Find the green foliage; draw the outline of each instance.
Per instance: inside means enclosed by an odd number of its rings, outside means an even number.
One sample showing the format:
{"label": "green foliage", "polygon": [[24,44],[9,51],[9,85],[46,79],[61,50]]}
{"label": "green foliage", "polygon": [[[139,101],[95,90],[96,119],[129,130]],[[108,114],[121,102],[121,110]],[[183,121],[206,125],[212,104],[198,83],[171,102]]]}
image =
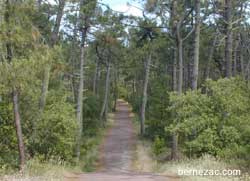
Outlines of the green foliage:
{"label": "green foliage", "polygon": [[15,148],[16,148],[17,141],[16,137],[16,133],[14,129],[13,130],[12,113],[12,104],[7,101],[6,99],[2,99],[0,102],[0,138],[1,136],[0,145],[0,156],[1,154],[0,161],[0,165],[6,168],[10,168],[11,167],[16,166],[16,162],[18,151],[17,149],[12,149]]}
{"label": "green foliage", "polygon": [[246,83],[242,80],[238,78],[233,78],[229,79],[221,79],[217,81],[208,80],[206,84],[206,94],[201,93],[201,91],[189,91],[179,96],[174,93],[170,95],[170,101],[171,105],[168,109],[171,113],[171,118],[173,122],[170,126],[166,127],[166,131],[175,132],[179,133],[184,152],[188,155],[193,156],[200,156],[205,153],[230,159],[235,159],[239,158],[244,159],[249,163],[249,158],[246,153],[248,149],[249,139],[245,139],[245,138],[249,132],[249,112],[250,108],[249,104],[250,98],[249,90]]}
{"label": "green foliage", "polygon": [[[48,97],[48,104],[41,118],[37,121],[36,126],[37,131],[35,137],[34,143],[32,142],[33,145],[31,145],[37,154],[44,156],[45,159],[49,159],[51,157],[58,157],[61,159],[68,161],[73,161],[73,154],[75,143],[75,134],[77,126],[76,120],[74,116],[74,108],[71,104],[67,102],[67,98],[64,94],[63,98],[61,95],[51,93]],[[59,97],[60,96],[60,100]]]}
{"label": "green foliage", "polygon": [[81,159],[82,161],[81,166],[85,172],[86,171],[89,172],[94,170],[96,166],[96,161],[97,163],[99,156],[98,158],[99,152],[99,145],[101,140],[102,132],[101,133],[99,129],[98,133],[96,130],[96,135],[93,137],[83,137],[84,142],[82,143],[81,152]]}
{"label": "green foliage", "polygon": [[128,90],[122,86],[120,85],[118,85],[118,94],[120,98],[127,99],[128,95]]}
{"label": "green foliage", "polygon": [[141,96],[131,95],[129,98],[129,102],[131,103],[133,108],[133,112],[135,112],[139,114],[140,110],[141,102]]}
{"label": "green foliage", "polygon": [[88,92],[87,91],[86,96],[83,102],[83,131],[84,136],[94,136],[96,135],[101,124],[99,118],[101,107],[99,98],[98,98],[90,92]]}
{"label": "green foliage", "polygon": [[159,137],[160,136],[156,136],[155,138],[152,147],[153,145],[153,153],[157,156],[158,156],[163,153],[164,153],[165,149],[165,141],[164,139]]}
{"label": "green foliage", "polygon": [[146,118],[147,116],[146,125],[146,131],[145,136],[153,140],[156,135],[157,137],[157,135],[161,138],[165,138],[165,139],[169,136],[165,134],[165,130],[163,129],[170,123],[165,119],[169,116],[169,112],[165,110],[168,107],[169,103],[169,96],[168,92],[167,92],[164,84],[165,78],[161,79],[158,79],[158,81],[151,81],[150,87],[154,87],[154,90],[149,91],[149,96],[148,100]]}
{"label": "green foliage", "polygon": [[[4,167],[15,167],[18,162],[17,140],[14,125],[12,98],[13,89],[17,90],[23,136],[25,147],[26,158],[37,157],[47,161],[54,158],[68,162],[72,161],[74,156],[74,148],[77,126],[75,118],[76,112],[76,100],[78,95],[81,45],[82,38],[86,38],[84,49],[84,90],[80,90],[83,94],[83,111],[82,158],[84,162],[84,168],[91,170],[95,161],[97,140],[101,130],[99,118],[104,93],[107,62],[111,62],[111,69],[108,106],[109,111],[116,98],[123,98],[129,100],[135,113],[140,113],[143,87],[145,76],[145,59],[152,55],[147,96],[145,131],[145,136],[153,142],[153,149],[156,155],[163,153],[166,146],[170,146],[170,137],[173,132],[179,133],[179,144],[184,153],[191,156],[200,156],[205,153],[224,158],[244,159],[250,163],[250,125],[250,93],[245,81],[238,78],[226,79],[220,79],[216,81],[208,80],[201,91],[188,91],[181,95],[170,93],[170,85],[173,85],[173,79],[175,63],[173,59],[178,58],[176,39],[179,35],[183,38],[184,78],[183,91],[189,90],[192,74],[193,47],[189,45],[194,42],[193,37],[185,39],[192,28],[195,14],[194,1],[177,2],[176,7],[173,0],[167,4],[157,0],[145,0],[143,17],[135,17],[122,13],[115,12],[96,0],[67,1],[62,15],[63,21],[58,23],[56,16],[60,16],[58,4],[47,1],[43,1],[39,8],[34,0],[17,1],[0,1],[0,150],[0,164]],[[210,71],[210,77],[215,80],[223,75],[225,66],[223,56],[225,49],[220,40],[225,40],[220,31],[225,22],[217,13],[221,15],[223,3],[218,2],[215,7],[209,5],[209,2],[201,1],[201,14],[205,15],[201,22],[202,28],[199,45],[199,83],[203,84],[203,71]],[[248,1],[241,1],[232,5],[234,35],[233,40],[233,61],[233,75],[247,75],[248,68],[241,68],[248,64],[247,59],[248,51],[244,49],[248,43],[247,38],[249,26],[247,7]],[[39,102],[41,95],[41,88],[44,78],[44,71],[48,67],[49,87],[44,111],[39,110]],[[57,30],[57,24],[59,30],[56,45],[51,46],[52,34],[53,30]],[[82,37],[81,30],[96,27],[86,37]],[[96,91],[92,94],[94,78]],[[213,43],[215,33],[218,42]],[[209,48],[215,43],[214,50]],[[239,8],[242,13],[235,13]],[[219,26],[215,26],[211,22],[215,22]],[[177,72],[181,66],[177,66]]]}

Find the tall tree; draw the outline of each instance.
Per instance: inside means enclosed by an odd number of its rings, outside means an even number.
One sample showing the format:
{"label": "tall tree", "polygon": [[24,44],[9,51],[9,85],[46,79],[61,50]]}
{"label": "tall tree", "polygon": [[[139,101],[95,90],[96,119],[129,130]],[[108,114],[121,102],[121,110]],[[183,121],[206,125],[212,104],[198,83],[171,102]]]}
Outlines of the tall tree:
{"label": "tall tree", "polygon": [[193,71],[192,88],[193,90],[197,89],[198,80],[199,66],[199,58],[200,40],[200,8],[200,0],[195,0],[195,30],[194,35],[195,33],[194,44],[194,56]]}
{"label": "tall tree", "polygon": [[[22,129],[20,116],[19,103],[19,95],[18,88],[14,86],[13,85],[12,90],[13,110],[15,123],[17,138],[18,142],[19,158],[20,161],[19,166],[20,170],[23,171],[25,163],[25,151],[23,139]],[[7,26],[7,41],[6,45],[7,57],[6,57],[9,63],[12,63],[13,57],[13,53],[11,41],[11,21],[12,23],[11,18],[15,12],[12,11],[16,9],[17,4],[12,2],[9,0],[7,0],[5,6],[6,9],[5,12],[4,16],[5,22]]]}
{"label": "tall tree", "polygon": [[[178,95],[181,95],[183,91],[183,68],[184,70],[183,64],[184,66],[183,57],[183,43],[192,33],[194,29],[193,27],[183,38],[183,31],[182,29],[185,22],[189,16],[192,12],[192,9],[190,9],[190,10],[186,12],[186,11],[183,12],[179,10],[177,13],[178,13],[174,21],[173,27],[174,25],[175,33],[176,49],[178,53],[178,65],[179,70],[178,75],[178,82],[177,89]],[[174,132],[172,136],[172,141],[171,158],[175,160],[176,159],[178,159],[178,133]],[[178,1],[174,0],[172,9],[173,8],[177,8],[177,2]]]}
{"label": "tall tree", "polygon": [[147,92],[148,90],[148,84],[149,80],[150,70],[152,55],[151,50],[148,51],[150,51],[148,57],[146,59],[145,71],[145,75],[143,87],[142,103],[141,110],[141,119],[140,123],[141,125],[140,127],[141,135],[144,135],[145,133],[145,113],[146,107],[148,96]]}
{"label": "tall tree", "polygon": [[[59,0],[59,2],[57,14],[55,24],[51,34],[50,41],[50,46],[53,48],[55,44],[56,44],[58,40],[58,36],[61,23],[63,15],[63,13],[65,5],[65,0]],[[46,100],[48,89],[49,84],[50,76],[51,63],[47,63],[49,64],[45,65],[44,71],[44,75],[43,80],[41,94],[40,98],[39,107],[40,111],[43,111],[46,104]]]}
{"label": "tall tree", "polygon": [[78,92],[77,105],[76,112],[77,120],[79,128],[77,136],[76,150],[76,154],[77,162],[79,161],[80,157],[81,140],[82,136],[83,122],[83,118],[82,114],[83,108],[83,100],[84,80],[84,75],[85,55],[85,50],[86,46],[87,32],[90,27],[90,21],[91,15],[93,15],[96,5],[96,1],[89,1],[81,0],[80,3],[79,22],[79,26],[81,38],[80,51],[80,75]]}
{"label": "tall tree", "polygon": [[110,85],[110,77],[111,65],[110,60],[107,60],[106,71],[106,78],[105,85],[104,98],[101,111],[100,116],[100,121],[101,119],[104,127],[105,125],[105,121],[107,118],[108,101],[108,100]]}
{"label": "tall tree", "polygon": [[150,69],[152,56],[152,50],[154,41],[153,41],[156,36],[158,35],[156,29],[152,28],[155,27],[155,23],[150,20],[149,18],[144,15],[145,20],[143,22],[139,22],[141,23],[141,27],[139,31],[139,33],[140,39],[138,43],[142,45],[142,47],[143,51],[147,52],[143,58],[145,58],[144,69],[144,77],[142,97],[141,107],[140,114],[140,125],[141,135],[144,135],[145,133],[145,115],[147,102],[148,96],[148,86],[150,73]]}
{"label": "tall tree", "polygon": [[225,43],[225,53],[226,71],[226,77],[228,77],[228,78],[232,76],[232,0],[224,0],[224,12],[225,30],[225,36],[226,34]]}
{"label": "tall tree", "polygon": [[[86,26],[82,27],[81,28],[81,35],[80,58],[80,75],[78,91],[77,106],[77,118],[79,129],[77,139],[77,145],[76,149],[77,161],[78,163],[80,156],[80,150],[81,144],[82,128],[83,124],[82,123],[83,117],[82,119],[83,99],[84,80],[84,73],[85,55],[85,44],[87,32],[88,27]],[[81,12],[80,19],[80,21],[83,17],[82,13]],[[83,6],[83,2],[81,0],[81,7]]]}
{"label": "tall tree", "polygon": [[19,106],[19,93],[17,88],[15,87],[13,87],[12,95],[13,97],[13,107],[14,115],[16,130],[17,137],[18,143],[19,157],[20,161],[20,165],[19,167],[21,171],[23,171],[25,164],[25,151],[23,139],[23,136],[21,122]]}
{"label": "tall tree", "polygon": [[[176,41],[174,41],[175,46],[174,44],[173,55],[174,55],[173,58],[173,69],[172,78],[173,76],[172,81],[172,89],[173,91],[177,91],[177,57],[178,59],[177,51],[178,53],[177,48]],[[175,0],[171,1],[170,16],[170,22],[169,26],[171,27],[171,36],[173,37],[177,36],[174,34],[176,33],[175,28],[175,21],[174,23],[176,16],[177,6],[177,2],[178,1]]]}

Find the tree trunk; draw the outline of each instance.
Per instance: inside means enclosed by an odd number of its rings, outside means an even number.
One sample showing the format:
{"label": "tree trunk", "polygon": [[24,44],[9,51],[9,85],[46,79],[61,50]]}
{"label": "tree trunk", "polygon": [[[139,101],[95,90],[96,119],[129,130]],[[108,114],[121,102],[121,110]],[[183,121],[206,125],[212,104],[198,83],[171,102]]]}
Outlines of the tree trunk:
{"label": "tree trunk", "polygon": [[59,5],[57,15],[56,20],[53,31],[52,30],[51,39],[51,47],[52,47],[57,43],[59,36],[58,37],[61,22],[63,14],[63,12],[65,5],[65,0],[59,0]]}
{"label": "tree trunk", "polygon": [[145,112],[147,101],[147,92],[149,79],[150,71],[150,67],[152,56],[150,52],[148,59],[147,57],[146,67],[145,76],[143,91],[142,103],[141,110],[141,114],[140,127],[140,131],[141,135],[144,135],[145,133]]}
{"label": "tree trunk", "polygon": [[[177,38],[178,56],[179,64],[178,85],[178,95],[181,95],[182,93],[183,76],[183,43],[182,39],[178,36]],[[178,159],[178,133],[176,132],[175,131],[172,135],[172,142],[171,155],[171,159],[174,160]]]}
{"label": "tree trunk", "polygon": [[196,13],[195,18],[195,31],[194,48],[194,57],[193,72],[192,86],[192,90],[196,90],[197,88],[198,82],[199,64],[199,57],[200,39],[200,0],[196,0],[195,3],[195,9]]}
{"label": "tree trunk", "polygon": [[[46,65],[44,72],[43,82],[42,85],[42,90],[39,105],[39,109],[42,113],[44,109],[46,104],[46,98],[48,90],[48,88],[50,77],[50,72],[51,66],[49,62],[48,65]],[[56,19],[56,24],[55,22],[54,28],[51,35],[51,41],[50,43],[52,48],[57,42],[58,40],[58,35],[62,18],[63,14],[63,12],[65,4],[65,0],[60,0],[59,2],[59,6]]]}
{"label": "tree trunk", "polygon": [[177,91],[177,51],[175,48],[174,53],[173,68],[173,85],[172,89],[173,91]]}
{"label": "tree trunk", "polygon": [[77,120],[79,128],[77,136],[76,147],[76,156],[77,162],[79,162],[80,156],[81,141],[83,125],[82,111],[83,107],[83,98],[84,80],[84,75],[85,53],[85,43],[87,31],[87,28],[83,28],[81,32],[81,42],[80,59],[80,76],[78,92],[77,105],[77,110],[76,112]]}
{"label": "tree trunk", "polygon": [[99,93],[100,95],[99,90],[100,87],[99,84],[101,76],[101,67],[99,64],[99,68],[97,73],[96,86],[96,94],[99,98]]}
{"label": "tree trunk", "polygon": [[[172,81],[173,81],[172,84],[172,89],[173,91],[177,91],[177,59],[178,51],[177,47],[178,45],[176,43],[178,41],[176,41],[174,46],[176,47],[174,47],[173,58],[173,73],[172,78],[173,76]],[[176,15],[177,2],[176,0],[172,0],[171,2],[171,6],[170,21],[171,33],[173,37],[176,36],[176,25],[175,21]]]}
{"label": "tree trunk", "polygon": [[97,93],[97,83],[98,75],[100,67],[100,65],[98,61],[97,60],[96,64],[94,76],[93,85],[93,92],[95,96]]}
{"label": "tree trunk", "polygon": [[171,156],[172,161],[173,160],[177,160],[178,158],[178,134],[177,133],[173,133],[172,136],[172,141]]}
{"label": "tree trunk", "polygon": [[239,42],[238,38],[236,38],[234,48],[234,50],[233,55],[234,53],[233,60],[233,68],[232,66],[233,70],[232,75],[235,76],[237,75],[237,69],[238,55],[239,46]]}
{"label": "tree trunk", "polygon": [[243,47],[241,40],[240,38],[240,43],[241,41],[240,45],[240,49],[239,47],[240,53],[239,51],[240,58],[239,56],[240,61],[239,59],[240,63],[239,61],[240,65],[240,69],[241,75],[244,79],[245,77],[245,72],[244,63],[244,59],[243,52],[244,54]]}
{"label": "tree trunk", "polygon": [[76,96],[75,91],[74,80],[72,79],[74,79],[72,75],[70,78],[71,89],[72,95],[72,99],[75,104],[76,102]]}
{"label": "tree trunk", "polygon": [[50,75],[50,71],[51,67],[48,63],[45,67],[44,72],[44,74],[42,86],[42,90],[40,99],[39,106],[40,111],[43,111],[46,103],[46,99],[48,90]]}
{"label": "tree trunk", "polygon": [[[118,97],[118,79],[117,81],[118,77],[118,71],[116,68],[114,71],[114,85],[115,83],[114,88],[114,99],[113,112],[117,111],[116,110],[117,101]],[[131,85],[134,86],[134,85],[135,84]]]}
{"label": "tree trunk", "polygon": [[[23,139],[21,122],[20,115],[18,97],[19,99],[18,91],[15,86],[14,88],[13,86],[12,94],[13,108],[13,112],[14,116],[15,126],[17,136],[19,155],[19,168],[21,172],[23,171],[25,164],[25,149]],[[4,19],[6,23],[7,27],[7,40],[6,47],[7,55],[6,57],[8,61],[8,63],[11,63],[13,58],[12,44],[10,43],[11,41],[11,36],[10,29],[9,25],[10,25],[11,2],[8,0],[5,2],[6,8],[6,10],[4,14]]]}
{"label": "tree trunk", "polygon": [[[180,26],[181,26],[178,22],[177,27],[176,38],[178,54],[179,73],[178,74],[178,88],[177,86],[178,95],[180,95],[182,94],[183,78],[183,40],[180,34]],[[175,160],[178,159],[178,134],[176,131],[172,136],[172,142],[171,155],[171,159]]]}
{"label": "tree trunk", "polygon": [[105,86],[105,93],[102,107],[100,115],[100,120],[102,120],[103,126],[105,126],[105,122],[107,117],[106,118],[107,114],[108,100],[109,89],[110,79],[110,71],[111,67],[110,62],[109,60],[107,67],[106,79]]}
{"label": "tree trunk", "polygon": [[6,24],[7,31],[6,36],[7,34],[6,49],[7,53],[6,58],[8,61],[9,64],[12,60],[13,53],[12,51],[11,36],[11,29],[9,25],[10,25],[10,21],[11,9],[11,2],[8,0],[6,0],[5,5],[6,7],[5,8],[6,10],[4,14],[4,20]]}
{"label": "tree trunk", "polygon": [[192,84],[192,78],[193,66],[192,62],[188,62],[184,64],[184,70],[183,68],[184,72],[183,74],[184,80],[184,92],[188,90],[189,89],[191,84]]}
{"label": "tree trunk", "polygon": [[180,95],[182,94],[183,78],[183,40],[179,38],[178,39],[178,51],[179,67],[178,82],[178,94]]}
{"label": "tree trunk", "polygon": [[213,40],[212,45],[210,47],[209,52],[208,59],[205,71],[205,80],[210,78],[210,72],[211,64],[213,57],[215,48],[217,43],[217,40],[218,38],[216,34]]}
{"label": "tree trunk", "polygon": [[224,12],[225,18],[225,25],[226,34],[225,43],[225,52],[226,70],[226,77],[228,78],[232,76],[232,0],[225,0],[225,8]]}
{"label": "tree trunk", "polygon": [[[72,91],[73,98],[75,105],[77,102],[77,95],[78,85],[76,84],[75,75],[75,70],[77,69],[76,62],[77,58],[75,56],[75,52],[76,54],[75,50],[78,46],[77,45],[77,21],[75,21],[74,24],[73,36],[73,40],[70,54],[71,73],[71,77]],[[74,15],[77,16],[77,13]]]}
{"label": "tree trunk", "polygon": [[19,156],[20,164],[19,162],[20,171],[23,171],[25,163],[25,151],[23,139],[21,123],[20,115],[19,110],[18,96],[18,92],[15,87],[14,89],[13,87],[13,93],[12,91],[13,97],[13,107],[15,123],[17,137],[18,143]]}

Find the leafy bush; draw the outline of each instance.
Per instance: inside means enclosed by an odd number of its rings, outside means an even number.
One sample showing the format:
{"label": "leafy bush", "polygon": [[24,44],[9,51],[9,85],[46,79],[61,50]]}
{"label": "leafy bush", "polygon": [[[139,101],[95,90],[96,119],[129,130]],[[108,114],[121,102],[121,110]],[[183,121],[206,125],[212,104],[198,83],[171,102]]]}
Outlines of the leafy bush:
{"label": "leafy bush", "polygon": [[158,81],[151,82],[151,86],[155,88],[149,91],[147,107],[146,116],[146,132],[145,136],[151,139],[152,140],[157,136],[161,137],[162,138],[168,139],[168,135],[166,135],[166,133],[164,129],[170,122],[165,120],[169,117],[169,112],[166,111],[166,109],[169,105],[169,95],[167,91],[166,92],[166,87],[164,83],[167,80],[163,79],[159,79]]}
{"label": "leafy bush", "polygon": [[173,122],[171,125],[166,127],[166,131],[169,132],[174,131],[179,133],[181,143],[184,143],[183,149],[185,153],[191,156],[200,156],[205,153],[226,158],[235,159],[240,158],[250,160],[246,153],[249,148],[245,145],[249,145],[250,141],[249,136],[250,129],[249,125],[250,111],[250,96],[249,89],[244,81],[238,78],[233,78],[229,79],[221,79],[217,81],[208,80],[206,84],[206,92],[205,94],[200,91],[189,91],[180,96],[174,93],[170,95],[170,102],[171,104],[168,109],[171,113],[171,118]]}
{"label": "leafy bush", "polygon": [[42,116],[38,121],[36,127],[37,129],[35,137],[35,145],[31,145],[36,149],[34,151],[40,155],[44,156],[45,159],[48,159],[52,157],[59,157],[64,160],[69,161],[73,160],[73,153],[75,146],[75,136],[77,125],[75,117],[74,118],[75,112],[74,107],[66,101],[67,97],[65,96],[58,99],[58,95],[54,94],[49,96],[48,104]]}
{"label": "leafy bush", "polygon": [[126,88],[120,85],[118,85],[118,94],[120,98],[127,99],[128,95],[128,92]]}
{"label": "leafy bush", "polygon": [[101,107],[100,101],[96,96],[89,92],[88,92],[83,102],[83,132],[84,136],[92,136],[96,135],[98,129],[100,128],[101,124],[99,118]]}
{"label": "leafy bush", "polygon": [[157,156],[158,156],[164,152],[165,150],[165,141],[164,139],[159,137],[160,136],[156,136],[153,143],[153,153]]}
{"label": "leafy bush", "polygon": [[12,119],[12,104],[7,101],[8,100],[2,99],[0,102],[0,150],[0,169],[3,169],[4,166],[7,170],[9,167],[16,166],[16,161],[18,157],[18,150],[12,148],[17,148],[17,144],[16,133],[14,129],[13,130],[14,127]]}

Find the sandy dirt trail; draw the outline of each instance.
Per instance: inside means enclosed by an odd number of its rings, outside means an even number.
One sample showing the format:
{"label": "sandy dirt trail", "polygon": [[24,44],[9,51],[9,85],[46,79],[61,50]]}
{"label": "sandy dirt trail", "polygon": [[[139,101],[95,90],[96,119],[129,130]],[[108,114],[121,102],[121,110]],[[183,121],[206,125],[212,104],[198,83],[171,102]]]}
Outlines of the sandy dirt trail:
{"label": "sandy dirt trail", "polygon": [[129,106],[125,101],[119,100],[117,103],[117,111],[115,114],[115,120],[114,125],[108,132],[101,147],[101,167],[98,172],[81,174],[74,178],[69,178],[65,180],[93,181],[166,181],[175,180],[170,177],[166,177],[153,174],[149,173],[139,173],[132,170],[133,157],[135,152],[136,140],[136,133],[129,115],[130,113]]}

